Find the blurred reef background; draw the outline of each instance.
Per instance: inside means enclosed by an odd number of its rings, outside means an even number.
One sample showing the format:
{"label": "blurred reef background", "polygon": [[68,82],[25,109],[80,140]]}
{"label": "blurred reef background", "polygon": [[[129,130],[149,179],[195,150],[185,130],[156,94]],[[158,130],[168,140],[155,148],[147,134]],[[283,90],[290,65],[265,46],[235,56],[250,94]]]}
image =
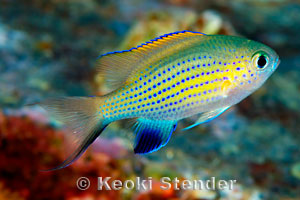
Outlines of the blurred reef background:
{"label": "blurred reef background", "polygon": [[[0,200],[66,199],[70,200],[127,199],[186,199],[217,200],[300,200],[300,2],[296,0],[163,0],[81,0],[0,0]],[[122,123],[115,123],[108,127],[104,136],[97,140],[81,158],[71,166],[61,170],[46,173],[38,171],[55,166],[65,160],[64,130],[38,107],[25,107],[27,103],[38,102],[48,97],[101,95],[105,92],[101,78],[95,75],[95,61],[100,54],[111,51],[128,49],[163,34],[182,30],[199,31],[208,34],[221,34],[238,35],[262,42],[275,49],[281,58],[281,64],[272,77],[255,93],[214,120],[188,131],[176,131],[167,146],[156,152],[145,156],[134,156],[125,136],[130,133]],[[207,179],[213,176],[219,179],[237,179],[238,185],[231,191],[160,191],[158,181],[162,176],[177,177],[184,179]],[[152,191],[97,191],[97,176],[109,176],[122,180],[151,176],[156,180]],[[92,187],[84,192],[76,188],[76,180],[83,176],[90,178]],[[185,120],[180,126],[189,121]]]}

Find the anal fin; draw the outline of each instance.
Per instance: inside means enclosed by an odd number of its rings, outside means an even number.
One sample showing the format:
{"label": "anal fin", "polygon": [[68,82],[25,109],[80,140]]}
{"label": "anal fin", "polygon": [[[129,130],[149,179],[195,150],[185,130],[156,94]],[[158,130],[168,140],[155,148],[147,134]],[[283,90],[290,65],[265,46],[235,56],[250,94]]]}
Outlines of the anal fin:
{"label": "anal fin", "polygon": [[217,117],[227,110],[230,107],[226,107],[222,108],[206,112],[202,113],[200,113],[200,115],[197,121],[193,124],[187,127],[182,129],[183,130],[187,130],[194,127],[198,125],[209,121]]}
{"label": "anal fin", "polygon": [[143,154],[150,153],[156,151],[167,144],[174,130],[176,129],[177,121],[168,121],[152,120],[141,118],[139,118],[136,123],[134,133],[135,131],[136,136],[134,144],[134,152],[137,154]]}

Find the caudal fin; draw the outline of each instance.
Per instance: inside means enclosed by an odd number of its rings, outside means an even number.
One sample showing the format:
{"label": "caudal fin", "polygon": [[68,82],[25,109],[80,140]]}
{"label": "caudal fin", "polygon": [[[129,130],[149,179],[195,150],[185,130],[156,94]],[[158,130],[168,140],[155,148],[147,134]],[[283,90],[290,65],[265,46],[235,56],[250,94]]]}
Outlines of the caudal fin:
{"label": "caudal fin", "polygon": [[102,97],[68,97],[64,98],[50,99],[38,104],[41,106],[51,114],[54,117],[65,124],[72,134],[74,140],[75,150],[62,164],[55,168],[45,171],[49,171],[59,169],[66,167],[79,158],[83,154],[90,144],[92,144],[96,138],[100,135],[107,125],[103,122],[104,120],[103,116],[99,112],[99,108],[103,101]]}

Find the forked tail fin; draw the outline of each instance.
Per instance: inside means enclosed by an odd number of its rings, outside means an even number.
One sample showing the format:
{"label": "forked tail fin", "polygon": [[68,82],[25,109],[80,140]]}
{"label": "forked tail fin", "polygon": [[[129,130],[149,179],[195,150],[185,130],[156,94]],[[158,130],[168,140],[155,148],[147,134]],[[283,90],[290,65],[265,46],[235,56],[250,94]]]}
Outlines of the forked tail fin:
{"label": "forked tail fin", "polygon": [[105,124],[103,116],[99,113],[101,105],[103,101],[103,97],[67,97],[65,98],[50,99],[39,104],[54,117],[65,124],[72,134],[75,146],[75,150],[62,164],[55,168],[45,171],[49,171],[59,169],[66,167],[79,158],[83,154],[90,144],[92,144],[97,137],[98,137],[108,124]]}

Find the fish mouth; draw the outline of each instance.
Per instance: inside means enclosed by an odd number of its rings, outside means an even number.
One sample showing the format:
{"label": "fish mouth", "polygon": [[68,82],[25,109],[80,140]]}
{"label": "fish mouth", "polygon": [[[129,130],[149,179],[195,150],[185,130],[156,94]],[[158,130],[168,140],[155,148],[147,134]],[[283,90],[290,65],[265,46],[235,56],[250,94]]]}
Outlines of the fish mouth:
{"label": "fish mouth", "polygon": [[275,70],[275,68],[276,70],[279,65],[281,61],[279,58],[280,57],[277,57],[273,66],[274,71]]}

